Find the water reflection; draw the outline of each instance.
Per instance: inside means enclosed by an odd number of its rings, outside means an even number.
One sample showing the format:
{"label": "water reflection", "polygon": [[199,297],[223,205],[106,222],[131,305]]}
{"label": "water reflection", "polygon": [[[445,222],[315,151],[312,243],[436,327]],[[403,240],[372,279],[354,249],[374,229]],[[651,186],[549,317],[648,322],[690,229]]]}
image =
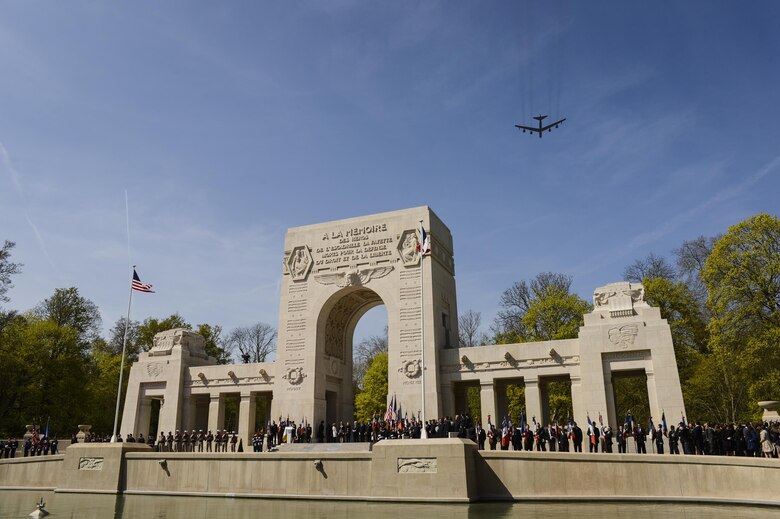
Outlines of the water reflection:
{"label": "water reflection", "polygon": [[606,516],[622,517],[629,513],[631,517],[646,517],[657,514],[682,519],[706,518],[711,519],[730,518],[780,518],[780,508],[748,507],[670,503],[657,504],[643,503],[486,503],[468,505],[432,504],[404,504],[327,501],[298,501],[275,499],[222,498],[147,496],[115,496],[26,491],[0,491],[0,519],[25,518],[34,508],[35,503],[42,495],[47,504],[51,519],[70,518],[77,519],[182,519],[255,519],[260,516],[317,519],[342,519],[355,516],[376,519],[420,518],[431,519],[444,518],[448,519],[517,517],[547,519],[557,518],[600,519]]}

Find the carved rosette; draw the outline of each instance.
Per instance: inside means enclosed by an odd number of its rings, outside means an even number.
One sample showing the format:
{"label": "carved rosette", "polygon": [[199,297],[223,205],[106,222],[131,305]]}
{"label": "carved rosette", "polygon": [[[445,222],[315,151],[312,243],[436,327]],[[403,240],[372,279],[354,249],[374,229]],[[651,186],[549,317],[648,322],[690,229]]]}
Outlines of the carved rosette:
{"label": "carved rosette", "polygon": [[289,368],[286,373],[282,378],[286,380],[291,385],[295,386],[300,385],[307,376],[302,367],[297,367],[293,368]]}
{"label": "carved rosette", "polygon": [[305,281],[313,265],[313,261],[310,250],[307,246],[298,246],[293,249],[286,261],[287,269],[294,281]]}

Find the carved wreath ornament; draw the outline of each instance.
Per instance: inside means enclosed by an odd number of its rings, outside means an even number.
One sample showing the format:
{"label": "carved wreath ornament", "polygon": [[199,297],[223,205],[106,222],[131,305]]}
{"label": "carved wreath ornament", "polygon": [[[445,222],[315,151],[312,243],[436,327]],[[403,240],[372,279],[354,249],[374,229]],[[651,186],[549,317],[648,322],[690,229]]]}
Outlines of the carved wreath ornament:
{"label": "carved wreath ornament", "polygon": [[288,369],[286,373],[282,378],[287,380],[289,384],[294,385],[298,385],[302,383],[304,378],[307,376],[304,372],[302,367],[297,367]]}
{"label": "carved wreath ornament", "polygon": [[408,378],[413,379],[419,377],[421,374],[421,363],[419,359],[412,360],[407,360],[403,361],[401,367],[397,370],[404,374]]}

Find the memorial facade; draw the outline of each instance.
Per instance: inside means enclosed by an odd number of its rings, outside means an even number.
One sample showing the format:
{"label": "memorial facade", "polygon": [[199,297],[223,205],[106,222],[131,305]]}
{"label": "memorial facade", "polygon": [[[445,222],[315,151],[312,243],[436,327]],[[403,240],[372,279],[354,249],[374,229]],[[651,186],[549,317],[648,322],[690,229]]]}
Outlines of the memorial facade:
{"label": "memorial facade", "polygon": [[[645,375],[651,413],[659,418],[663,411],[670,421],[685,413],[669,326],[658,309],[645,304],[643,286],[633,283],[612,283],[594,291],[594,310],[585,316],[578,338],[558,341],[459,348],[453,239],[448,228],[428,206],[288,229],[285,239],[276,361],[266,363],[219,365],[205,354],[203,338],[185,329],[159,333],[150,351],[141,354],[131,370],[120,432],[148,435],[153,399],[159,402],[159,431],[224,429],[226,398],[238,400],[238,431],[246,446],[256,426],[256,399],[265,399],[271,406],[270,416],[319,423],[353,419],[352,371],[352,339],[357,322],[371,308],[383,304],[387,311],[389,363],[388,393],[411,416],[422,412],[424,366],[426,419],[463,412],[467,387],[480,387],[483,423],[507,413],[506,384],[524,384],[527,413],[545,423],[551,417],[545,401],[548,382],[567,379],[571,385],[574,418],[580,423],[601,413],[612,426],[619,422],[612,387],[614,376]],[[431,253],[423,257],[419,252],[421,222],[431,238]]]}

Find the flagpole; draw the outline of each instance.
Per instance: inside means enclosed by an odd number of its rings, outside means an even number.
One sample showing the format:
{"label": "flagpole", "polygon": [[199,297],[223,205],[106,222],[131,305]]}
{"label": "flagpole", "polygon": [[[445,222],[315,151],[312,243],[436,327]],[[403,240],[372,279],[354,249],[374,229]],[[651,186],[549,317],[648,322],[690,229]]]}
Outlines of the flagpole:
{"label": "flagpole", "polygon": [[420,294],[421,314],[421,375],[422,405],[421,409],[422,417],[421,439],[428,439],[426,424],[425,403],[425,344],[424,339],[425,335],[424,324],[424,271],[425,245],[422,233],[423,225],[423,220],[419,219],[420,229],[420,285],[421,289]]}
{"label": "flagpole", "polygon": [[[124,333],[123,336],[123,342],[119,381],[118,386],[113,432],[111,439],[111,443],[115,443],[117,439],[117,431],[122,388],[124,364],[125,358],[126,346],[130,315],[133,291],[132,276],[131,281],[128,306]],[[134,273],[136,265],[132,265],[133,271]]]}

